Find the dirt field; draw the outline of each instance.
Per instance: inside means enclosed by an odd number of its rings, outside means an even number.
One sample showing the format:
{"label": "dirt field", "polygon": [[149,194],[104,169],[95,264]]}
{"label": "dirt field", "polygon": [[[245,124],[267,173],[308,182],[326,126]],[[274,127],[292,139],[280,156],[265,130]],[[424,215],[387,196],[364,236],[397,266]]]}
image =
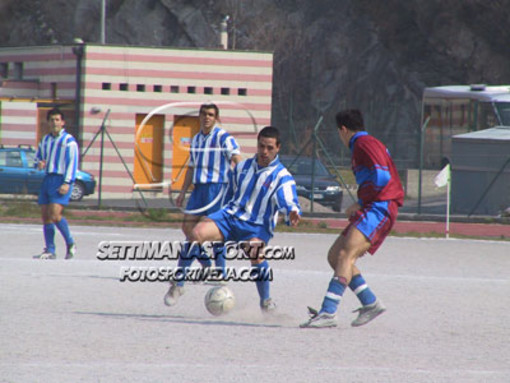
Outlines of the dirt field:
{"label": "dirt field", "polygon": [[[278,304],[278,314],[268,318],[259,313],[256,289],[253,283],[230,283],[238,302],[233,312],[224,317],[212,317],[204,308],[203,297],[210,286],[189,284],[179,304],[172,308],[165,307],[162,300],[167,283],[118,282],[121,266],[175,266],[175,262],[137,261],[99,261],[96,256],[99,241],[177,241],[183,239],[179,230],[73,226],[72,230],[78,244],[78,257],[70,261],[63,261],[63,243],[58,235],[58,260],[38,261],[30,258],[43,248],[41,225],[0,224],[0,340],[0,382],[314,382],[320,382],[506,383],[510,381],[510,317],[508,310],[510,291],[510,246],[509,242],[402,238],[390,237],[376,255],[363,258],[359,265],[371,287],[388,308],[386,313],[366,326],[355,329],[349,325],[359,304],[351,292],[346,293],[339,309],[339,327],[332,329],[300,329],[297,325],[306,319],[306,305],[319,306],[331,275],[324,257],[335,236],[326,234],[278,233],[271,244],[294,246],[296,259],[271,262],[274,272],[272,295]],[[246,267],[247,261],[231,261],[230,266]]]}

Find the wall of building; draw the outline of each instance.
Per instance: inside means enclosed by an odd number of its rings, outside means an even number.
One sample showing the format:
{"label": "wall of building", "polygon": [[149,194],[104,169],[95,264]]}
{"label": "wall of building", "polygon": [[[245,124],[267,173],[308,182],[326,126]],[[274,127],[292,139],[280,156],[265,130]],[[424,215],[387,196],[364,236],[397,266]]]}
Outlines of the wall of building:
{"label": "wall of building", "polygon": [[[44,111],[51,105],[68,105],[74,102],[76,78],[76,60],[71,47],[57,46],[47,47],[28,47],[0,48],[0,143],[7,145],[16,145],[23,144],[37,146],[37,141],[46,126],[39,116],[38,110]],[[71,121],[75,120],[73,116],[69,116]]]}
{"label": "wall of building", "polygon": [[[94,139],[104,119],[106,128],[130,171],[134,171],[136,117],[155,113],[164,117],[164,140],[163,145],[164,181],[169,181],[172,169],[172,146],[171,134],[175,115],[197,116],[200,103],[215,102],[219,106],[222,125],[238,139],[245,156],[251,156],[256,150],[256,134],[261,127],[270,124],[273,66],[273,53],[218,50],[151,48],[95,45],[84,45],[81,85],[82,89],[80,104],[80,131],[69,128],[82,142],[82,152],[90,144],[90,149],[82,159],[81,168],[98,176],[101,141],[99,136]],[[71,45],[43,47],[0,48],[0,100],[1,104],[0,143],[14,145],[21,143],[37,145],[37,123],[41,124],[42,109],[57,105],[67,105],[66,116],[67,123],[74,121],[74,100],[76,92],[76,56]],[[108,138],[105,139],[104,148],[102,198],[131,198],[133,182]]]}
{"label": "wall of building", "polygon": [[4,100],[0,102],[0,142],[4,145],[35,145],[37,137],[36,125],[37,117],[37,103],[28,101],[12,101]]}
{"label": "wall of building", "polygon": [[475,214],[496,215],[500,214],[510,206],[510,127],[499,127],[453,136],[452,179],[452,213],[457,214]]}
{"label": "wall of building", "polygon": [[[256,144],[255,139],[257,131],[271,122],[272,66],[272,53],[240,52],[217,50],[195,50],[99,46],[87,45],[85,50],[83,92],[83,114],[82,118],[83,136],[83,146],[88,145],[100,127],[106,112],[111,109],[105,125],[128,167],[133,172],[135,152],[135,120],[137,114],[146,115],[157,110],[156,114],[164,116],[164,181],[170,180],[172,159],[171,131],[175,115],[188,115],[197,116],[200,103],[215,102],[219,106],[222,126],[235,135],[239,142],[245,155],[250,156],[255,152]],[[102,195],[106,198],[113,197],[131,198],[133,183],[110,141],[105,140],[104,161],[108,166],[103,171]],[[98,174],[100,147],[97,139],[83,161],[82,169]],[[100,113],[94,114],[100,108]]]}

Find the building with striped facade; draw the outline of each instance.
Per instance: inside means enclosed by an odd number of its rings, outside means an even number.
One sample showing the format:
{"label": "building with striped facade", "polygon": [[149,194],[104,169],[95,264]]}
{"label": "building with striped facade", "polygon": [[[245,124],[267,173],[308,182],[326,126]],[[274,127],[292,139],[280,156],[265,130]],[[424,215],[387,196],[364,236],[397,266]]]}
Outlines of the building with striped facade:
{"label": "building with striped facade", "polygon": [[[259,129],[271,123],[273,59],[272,53],[213,49],[177,49],[115,46],[86,44],[75,46],[0,48],[0,144],[9,145],[27,144],[35,146],[46,132],[46,112],[56,105],[64,110],[67,130],[78,139],[81,149],[80,168],[98,176],[101,162],[101,145],[103,149],[101,193],[104,198],[132,198],[133,184],[151,184],[174,180],[178,186],[182,181],[191,135],[198,131],[198,110],[201,103],[215,102],[219,107],[222,127],[233,134],[241,145],[243,156],[251,156],[256,151],[256,135]],[[101,127],[104,123],[106,135],[101,139]]]}

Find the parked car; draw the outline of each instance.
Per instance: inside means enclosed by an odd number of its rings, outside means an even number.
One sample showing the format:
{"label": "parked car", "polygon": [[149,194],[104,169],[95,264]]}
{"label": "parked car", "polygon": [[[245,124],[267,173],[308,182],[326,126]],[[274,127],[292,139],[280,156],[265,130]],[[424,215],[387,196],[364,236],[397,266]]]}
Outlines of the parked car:
{"label": "parked car", "polygon": [[[38,195],[45,172],[34,167],[35,150],[30,146],[20,145],[17,147],[6,147],[0,144],[0,194],[29,194]],[[82,200],[83,196],[93,194],[96,186],[96,181],[93,175],[85,171],[78,170],[71,196],[71,201],[77,201]]]}
{"label": "parked car", "polygon": [[340,185],[335,178],[318,158],[315,159],[315,176],[313,193],[312,192],[312,168],[313,158],[301,156],[297,157],[289,155],[280,155],[280,160],[287,168],[293,176],[296,182],[298,195],[306,198],[311,199],[313,195],[314,201],[322,205],[330,207],[336,211],[341,211],[343,196],[343,191]]}

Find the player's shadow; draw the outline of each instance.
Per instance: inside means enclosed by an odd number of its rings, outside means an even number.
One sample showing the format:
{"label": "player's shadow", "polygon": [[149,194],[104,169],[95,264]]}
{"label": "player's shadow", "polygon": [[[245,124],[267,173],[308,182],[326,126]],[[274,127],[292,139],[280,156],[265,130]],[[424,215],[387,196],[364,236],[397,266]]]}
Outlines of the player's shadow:
{"label": "player's shadow", "polygon": [[212,325],[217,326],[231,326],[254,327],[277,328],[287,327],[285,325],[273,323],[258,323],[242,322],[234,320],[218,319],[211,320],[211,319],[190,318],[185,316],[179,315],[132,314],[97,312],[84,312],[76,311],[73,313],[80,315],[86,315],[104,317],[115,319],[135,319],[145,321],[154,321],[174,323],[189,324],[204,325],[208,326]]}

